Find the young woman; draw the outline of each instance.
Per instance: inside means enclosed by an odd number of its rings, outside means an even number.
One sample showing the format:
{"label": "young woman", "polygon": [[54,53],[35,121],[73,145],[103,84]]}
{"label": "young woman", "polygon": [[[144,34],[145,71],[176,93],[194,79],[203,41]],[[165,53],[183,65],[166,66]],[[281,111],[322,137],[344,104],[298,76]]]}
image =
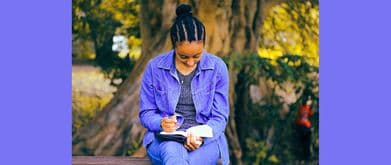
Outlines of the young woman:
{"label": "young woman", "polygon": [[[229,164],[229,158],[227,141],[224,132],[228,119],[229,113],[228,90],[229,82],[228,77],[228,71],[225,64],[220,58],[205,51],[204,48],[206,32],[203,23],[192,15],[190,5],[182,4],[176,10],[177,17],[171,28],[171,37],[173,48],[171,51],[161,54],[149,61],[143,75],[140,93],[140,108],[139,117],[143,126],[148,130],[143,139],[143,145],[147,150],[147,154],[153,164],[216,164],[220,158],[223,164]],[[165,140],[158,139],[155,134],[163,131],[170,132],[178,130],[184,130],[196,125],[208,125],[212,129],[213,137],[209,138],[196,137],[191,134],[188,135],[186,140],[183,144],[175,141]]]}

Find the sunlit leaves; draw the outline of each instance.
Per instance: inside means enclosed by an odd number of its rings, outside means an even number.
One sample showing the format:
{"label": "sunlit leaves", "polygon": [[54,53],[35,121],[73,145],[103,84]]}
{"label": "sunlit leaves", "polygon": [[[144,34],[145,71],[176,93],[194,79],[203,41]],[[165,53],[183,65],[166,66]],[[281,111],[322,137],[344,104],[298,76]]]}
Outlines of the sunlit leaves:
{"label": "sunlit leaves", "polygon": [[141,39],[134,36],[130,36],[128,39],[128,45],[130,45],[129,52],[129,57],[134,59],[138,59],[140,57],[141,53],[141,45],[142,43]]}
{"label": "sunlit leaves", "polygon": [[[112,19],[113,19],[120,22],[123,25],[117,29],[115,33],[128,33],[127,29],[135,27],[138,27],[139,23],[138,14],[140,9],[140,5],[134,0],[120,0],[122,1],[114,0],[103,0],[99,7],[103,10],[107,12],[112,14]],[[139,34],[135,34],[138,32],[131,32],[134,33],[128,36],[135,35],[139,38]]]}
{"label": "sunlit leaves", "polygon": [[263,57],[272,59],[276,59],[284,54],[295,54],[303,56],[312,66],[319,66],[319,9],[318,5],[312,4],[309,2],[301,3],[294,1],[289,1],[288,3],[284,3],[278,6],[274,7],[266,18],[261,29],[261,40],[259,50],[259,54]]}

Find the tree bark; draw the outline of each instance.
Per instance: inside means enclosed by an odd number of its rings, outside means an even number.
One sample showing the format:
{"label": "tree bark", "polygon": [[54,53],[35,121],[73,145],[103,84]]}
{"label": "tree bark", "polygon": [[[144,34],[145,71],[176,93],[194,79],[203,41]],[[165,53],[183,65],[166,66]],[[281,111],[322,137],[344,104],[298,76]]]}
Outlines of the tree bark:
{"label": "tree bark", "polygon": [[[169,29],[175,16],[175,12],[178,2],[174,0],[141,0],[141,9],[140,17],[141,21],[142,53],[130,75],[118,90],[114,97],[92,121],[73,135],[73,155],[125,155],[132,144],[140,144],[145,130],[141,125],[138,118],[139,104],[139,91],[142,72],[145,68],[147,62],[156,55],[172,48],[170,43],[169,34]],[[272,5],[279,4],[274,1],[258,0],[254,1],[244,0],[223,0],[217,1],[192,0],[179,2],[186,2],[192,5],[195,14],[205,25],[207,34],[206,41],[206,50],[221,57],[226,56],[234,56],[257,52],[260,28],[266,12]],[[230,89],[229,93],[230,109],[230,116],[226,131],[229,142],[232,164],[242,164],[242,151],[237,132],[237,127],[235,121],[235,113],[234,104],[236,100],[234,90],[235,85],[237,81],[237,72],[233,69],[233,65],[229,63],[230,77]]]}
{"label": "tree bark", "polygon": [[128,78],[118,90],[114,97],[103,109],[96,117],[93,121],[73,135],[73,155],[126,155],[128,150],[135,144],[140,144],[145,131],[138,119],[139,103],[139,90],[141,82],[141,76],[147,62],[153,57],[167,48],[169,29],[174,13],[176,6],[176,1],[172,0],[160,1],[152,1],[143,0],[141,3],[141,11],[140,15],[141,23],[141,31],[143,44],[142,47],[142,54]]}

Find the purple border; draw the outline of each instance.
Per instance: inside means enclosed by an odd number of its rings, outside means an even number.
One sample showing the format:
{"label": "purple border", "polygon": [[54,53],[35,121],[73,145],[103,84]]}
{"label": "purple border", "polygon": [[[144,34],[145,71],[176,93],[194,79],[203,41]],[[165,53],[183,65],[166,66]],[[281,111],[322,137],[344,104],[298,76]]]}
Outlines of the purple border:
{"label": "purple border", "polygon": [[0,129],[1,133],[0,140],[0,164],[8,165],[12,164],[29,165],[37,164],[42,165],[71,165],[71,5],[72,1],[37,0],[32,1],[1,1],[0,6],[0,56],[0,70],[1,74],[0,93]]}
{"label": "purple border", "polygon": [[351,0],[349,1],[325,0],[320,2],[320,109],[320,164],[329,165],[361,164],[365,165],[374,164],[388,164],[384,162],[391,162],[389,149],[391,145],[390,127],[391,123],[390,93],[391,77],[389,71],[390,54],[389,54],[391,34],[389,1],[383,0],[360,2]]}

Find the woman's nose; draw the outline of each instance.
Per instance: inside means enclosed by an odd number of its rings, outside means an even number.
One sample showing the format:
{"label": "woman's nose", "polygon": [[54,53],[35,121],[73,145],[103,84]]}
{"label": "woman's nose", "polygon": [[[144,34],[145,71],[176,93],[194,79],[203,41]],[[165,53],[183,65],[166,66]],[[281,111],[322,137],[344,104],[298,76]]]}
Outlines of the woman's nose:
{"label": "woman's nose", "polygon": [[190,59],[185,63],[189,66],[194,66],[195,62],[193,59]]}

